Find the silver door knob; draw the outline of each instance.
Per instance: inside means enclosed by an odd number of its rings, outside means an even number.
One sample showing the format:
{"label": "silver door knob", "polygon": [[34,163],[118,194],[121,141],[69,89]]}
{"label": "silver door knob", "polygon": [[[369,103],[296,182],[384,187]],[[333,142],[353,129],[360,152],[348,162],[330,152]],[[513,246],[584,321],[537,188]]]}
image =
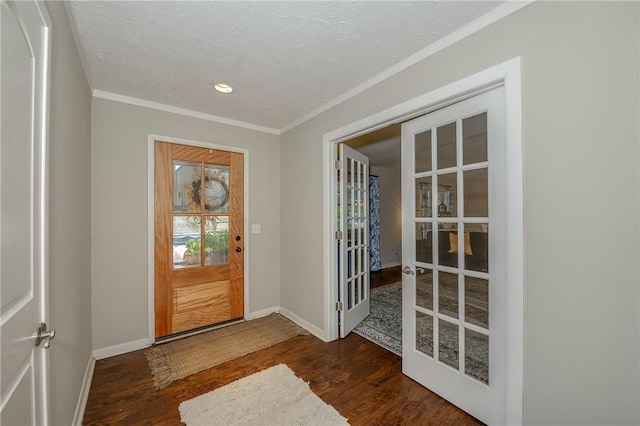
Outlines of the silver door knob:
{"label": "silver door knob", "polygon": [[402,270],[402,274],[403,273],[407,275],[414,275],[414,271],[408,266],[404,266]]}
{"label": "silver door knob", "polygon": [[35,347],[39,347],[42,342],[44,342],[44,349],[49,349],[51,340],[55,339],[55,329],[47,330],[47,326],[46,323],[41,323],[37,330],[37,333],[35,341]]}

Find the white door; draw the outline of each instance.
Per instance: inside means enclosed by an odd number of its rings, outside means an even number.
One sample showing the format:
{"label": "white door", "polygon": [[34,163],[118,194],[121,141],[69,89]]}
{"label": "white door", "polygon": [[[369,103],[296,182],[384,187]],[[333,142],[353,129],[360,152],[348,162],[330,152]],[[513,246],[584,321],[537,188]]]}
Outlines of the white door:
{"label": "white door", "polygon": [[407,375],[482,421],[491,424],[505,424],[505,383],[506,335],[505,228],[506,224],[505,185],[504,90],[499,88],[407,122],[402,127],[403,280],[403,372]]}
{"label": "white door", "polygon": [[340,221],[340,232],[339,246],[340,260],[339,264],[340,276],[339,284],[340,308],[340,337],[344,337],[349,333],[368,315],[370,310],[369,241],[369,162],[367,157],[344,144],[339,144],[339,150],[340,166],[337,171],[339,185]]}
{"label": "white door", "polygon": [[1,6],[1,80],[0,215],[1,240],[0,253],[0,297],[1,371],[0,423],[8,425],[47,424],[46,353],[43,349],[50,339],[45,338],[37,348],[35,344],[39,324],[46,318],[46,200],[46,137],[50,23],[44,4],[31,2],[3,2]]}

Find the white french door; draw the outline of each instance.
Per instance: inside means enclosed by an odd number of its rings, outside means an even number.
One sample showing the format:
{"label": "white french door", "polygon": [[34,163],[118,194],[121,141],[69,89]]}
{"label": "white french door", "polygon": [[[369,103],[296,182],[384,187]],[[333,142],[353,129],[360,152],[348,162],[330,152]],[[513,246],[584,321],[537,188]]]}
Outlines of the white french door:
{"label": "white french door", "polygon": [[404,123],[402,129],[403,282],[403,372],[410,377],[484,422],[491,424],[505,424],[506,301],[506,217],[504,88],[498,88]]}
{"label": "white french door", "polygon": [[46,256],[47,246],[46,173],[47,167],[46,140],[50,21],[44,4],[28,1],[10,2],[2,1],[0,12],[1,18],[1,70],[0,221],[0,288],[1,382],[0,405],[0,424],[13,425],[47,424],[47,359],[45,351],[54,335],[40,325],[46,318]]}
{"label": "white french door", "polygon": [[344,337],[349,333],[369,314],[370,309],[369,242],[369,159],[345,144],[339,144],[339,150],[340,166],[337,170],[340,226],[339,231],[342,237],[338,239],[340,260],[339,265],[340,277],[339,281],[340,313],[340,337]]}

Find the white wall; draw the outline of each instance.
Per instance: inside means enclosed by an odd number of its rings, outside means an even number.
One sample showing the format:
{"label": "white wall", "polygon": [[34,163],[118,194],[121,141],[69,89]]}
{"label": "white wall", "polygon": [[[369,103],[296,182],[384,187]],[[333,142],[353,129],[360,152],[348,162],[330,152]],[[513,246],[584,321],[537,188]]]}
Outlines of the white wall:
{"label": "white wall", "polygon": [[50,125],[50,153],[49,187],[50,195],[49,248],[49,296],[50,326],[56,330],[56,336],[49,351],[50,359],[50,392],[51,396],[50,417],[51,425],[71,425],[83,382],[85,371],[92,355],[91,326],[91,270],[90,165],[90,130],[91,96],[62,1],[46,3],[52,22],[52,43]]}
{"label": "white wall", "polygon": [[383,268],[398,265],[400,260],[394,254],[396,252],[400,259],[402,255],[402,242],[401,238],[402,232],[401,186],[401,178],[400,171],[386,168],[376,167],[371,167],[370,173],[379,177],[380,187],[380,249],[381,261]]}
{"label": "white wall", "polygon": [[92,275],[93,343],[94,349],[103,349],[148,338],[148,263],[153,260],[147,258],[148,224],[147,199],[147,159],[148,133],[249,149],[249,209],[246,213],[250,222],[263,225],[261,234],[247,233],[249,270],[249,313],[279,306],[280,276],[280,154],[277,136],[141,107],[94,98],[92,110]]}
{"label": "white wall", "polygon": [[322,208],[322,138],[323,134],[518,56],[522,57],[524,156],[525,297],[524,422],[528,424],[639,424],[639,338],[639,136],[639,4],[635,2],[538,2],[434,55],[282,135],[281,155],[282,175],[282,276],[281,305],[321,329],[324,323]]}

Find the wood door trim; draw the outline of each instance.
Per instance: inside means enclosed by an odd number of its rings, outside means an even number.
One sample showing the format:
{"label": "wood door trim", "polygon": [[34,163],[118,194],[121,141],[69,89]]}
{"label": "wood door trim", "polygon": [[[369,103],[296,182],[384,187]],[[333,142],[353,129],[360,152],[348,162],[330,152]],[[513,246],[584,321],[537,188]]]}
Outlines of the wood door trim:
{"label": "wood door trim", "polygon": [[155,280],[168,280],[171,273],[171,265],[166,261],[172,257],[166,254],[171,250],[167,243],[170,239],[171,229],[171,218],[167,209],[161,207],[172,201],[172,196],[169,192],[172,187],[172,145],[164,142],[155,142],[155,164],[154,183],[155,203],[154,207],[155,227],[154,237],[155,242],[154,261],[154,271],[155,275],[154,286],[155,294],[154,298],[155,304],[155,336],[167,335],[170,331],[168,327],[171,322],[171,312],[168,308],[171,297],[165,286],[155,286]]}

